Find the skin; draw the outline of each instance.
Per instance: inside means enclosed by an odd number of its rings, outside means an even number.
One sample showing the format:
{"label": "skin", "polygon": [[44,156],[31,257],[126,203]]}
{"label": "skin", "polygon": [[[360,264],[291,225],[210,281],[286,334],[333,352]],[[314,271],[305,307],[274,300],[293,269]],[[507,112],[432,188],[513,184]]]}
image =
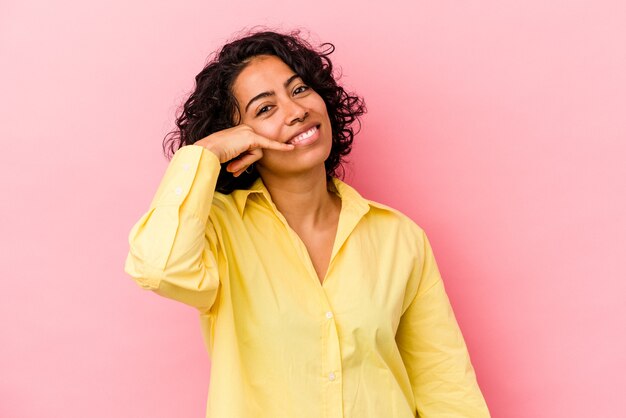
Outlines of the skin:
{"label": "skin", "polygon": [[[205,147],[212,152],[223,162],[231,161],[226,168],[237,176],[254,163],[278,210],[283,214],[289,225],[298,235],[307,249],[318,278],[322,283],[327,272],[338,223],[342,200],[328,188],[324,163],[332,148],[332,130],[326,107],[322,98],[299,78],[289,66],[275,56],[261,55],[251,59],[233,83],[233,93],[237,100],[241,118],[237,126],[213,134],[195,143]],[[285,143],[298,133],[313,125],[319,126],[318,139],[310,144],[293,146]],[[249,102],[254,98],[265,91],[274,94]],[[291,79],[290,84],[283,85]]]}

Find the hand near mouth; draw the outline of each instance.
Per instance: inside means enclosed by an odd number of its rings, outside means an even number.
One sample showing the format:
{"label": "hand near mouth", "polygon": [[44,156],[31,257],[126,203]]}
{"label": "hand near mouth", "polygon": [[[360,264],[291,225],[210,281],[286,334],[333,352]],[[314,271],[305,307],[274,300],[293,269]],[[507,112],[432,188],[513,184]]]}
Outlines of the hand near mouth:
{"label": "hand near mouth", "polygon": [[221,163],[234,160],[227,165],[227,171],[232,172],[235,177],[239,176],[243,172],[256,161],[260,160],[263,156],[263,149],[269,149],[281,151],[290,151],[296,147],[292,144],[282,143],[257,134],[249,125],[241,124],[234,127],[222,130],[214,133],[194,143],[194,145],[199,145],[204,147],[215,154]]}

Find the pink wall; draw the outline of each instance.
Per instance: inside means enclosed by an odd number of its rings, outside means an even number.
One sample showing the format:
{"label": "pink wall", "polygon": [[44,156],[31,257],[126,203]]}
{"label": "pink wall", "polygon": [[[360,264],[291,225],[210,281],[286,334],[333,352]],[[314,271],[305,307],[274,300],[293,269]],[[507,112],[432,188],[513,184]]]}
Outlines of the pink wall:
{"label": "pink wall", "polygon": [[245,5],[210,2],[93,2],[43,1],[4,2],[0,8],[0,112],[4,153],[0,157],[2,202],[0,264],[0,417],[200,417],[204,414],[209,367],[194,310],[140,290],[123,272],[128,230],[148,205],[167,163],[160,153],[160,139],[172,127],[175,108],[183,100],[208,54],[245,25],[266,24],[287,28],[307,26],[322,40],[336,43],[335,62],[344,68],[344,83],[364,95],[370,110],[356,144],[349,179],[364,195],[403,210],[428,232],[476,369],[478,378],[494,417],[513,418],[615,417],[622,414],[623,377],[626,370],[626,268],[623,263],[626,252],[626,2],[615,0],[432,2],[379,3],[368,10],[363,2],[322,0],[309,5],[284,1],[254,2]]}

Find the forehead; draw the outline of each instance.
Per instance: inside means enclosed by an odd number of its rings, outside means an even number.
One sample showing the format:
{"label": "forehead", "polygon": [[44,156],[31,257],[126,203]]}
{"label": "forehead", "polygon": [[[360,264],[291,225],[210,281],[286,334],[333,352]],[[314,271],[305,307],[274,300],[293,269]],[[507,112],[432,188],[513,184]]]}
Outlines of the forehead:
{"label": "forehead", "polygon": [[238,99],[243,99],[254,96],[260,92],[270,89],[274,89],[278,85],[282,85],[290,76],[294,74],[293,70],[278,57],[271,55],[260,55],[252,58],[247,65],[236,78],[233,84],[233,92]]}

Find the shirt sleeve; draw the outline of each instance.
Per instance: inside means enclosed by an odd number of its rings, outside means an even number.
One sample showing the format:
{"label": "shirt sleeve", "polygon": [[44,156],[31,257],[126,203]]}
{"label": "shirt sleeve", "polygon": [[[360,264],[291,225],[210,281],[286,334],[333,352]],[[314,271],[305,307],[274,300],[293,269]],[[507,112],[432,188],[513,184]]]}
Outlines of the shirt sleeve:
{"label": "shirt sleeve", "polygon": [[419,418],[489,418],[490,414],[477,382],[475,374],[463,336],[457,322],[447,295],[428,239],[422,230],[422,257],[414,272],[419,283],[415,296],[402,316],[396,336],[396,340],[404,363],[409,375]]}
{"label": "shirt sleeve", "polygon": [[192,306],[203,312],[207,312],[215,301],[219,287],[218,242],[215,230],[209,220],[209,214],[221,165],[217,156],[203,147],[195,145],[188,145],[180,148],[172,158],[148,210],[131,229],[129,236],[129,251],[125,264],[125,271],[142,287],[153,291],[159,295],[179,301]]}

